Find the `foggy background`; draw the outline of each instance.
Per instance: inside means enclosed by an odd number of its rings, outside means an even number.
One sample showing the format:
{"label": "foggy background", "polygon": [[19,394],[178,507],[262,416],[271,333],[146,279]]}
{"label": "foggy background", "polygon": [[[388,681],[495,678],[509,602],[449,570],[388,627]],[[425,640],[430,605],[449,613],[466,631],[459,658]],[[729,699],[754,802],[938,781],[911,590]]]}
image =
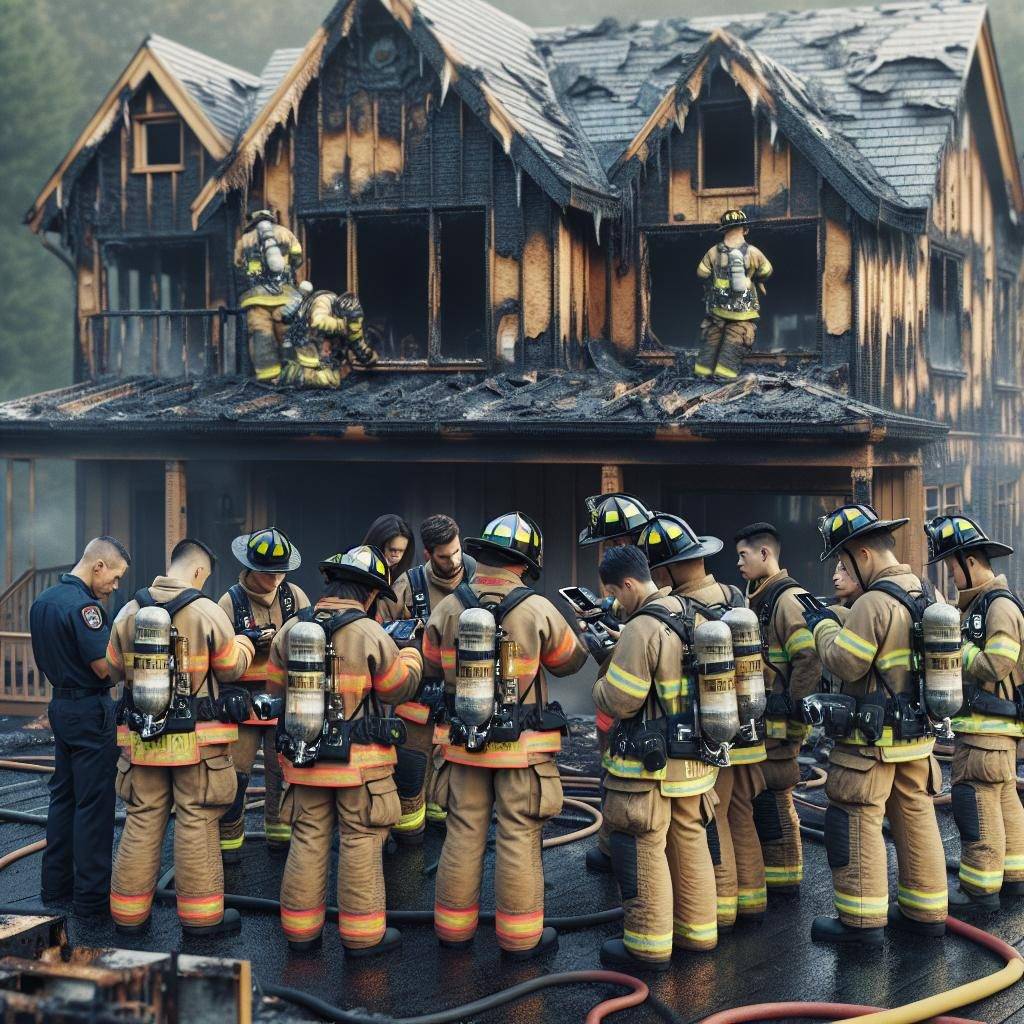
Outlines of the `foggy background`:
{"label": "foggy background", "polygon": [[[72,364],[72,280],[69,270],[22,225],[23,214],[148,32],[161,34],[257,74],[274,47],[303,46],[332,5],[332,0],[291,0],[286,4],[221,0],[0,0],[0,276],[4,297],[0,319],[0,400],[69,384]],[[494,4],[534,26],[593,23],[608,15],[621,19],[707,15],[713,10],[690,0],[634,0],[629,6],[607,0],[493,0]],[[68,560],[73,544],[72,465],[46,460],[38,461],[36,535],[37,565],[45,566]],[[1024,6],[1019,0],[994,0],[989,6],[1002,73],[1018,140],[1024,137]],[[722,0],[714,9],[723,13],[856,6],[822,0],[776,3],[753,0]],[[29,526],[21,516],[16,547],[16,573],[25,563]],[[15,477],[15,508],[24,507],[28,476],[20,466]]]}

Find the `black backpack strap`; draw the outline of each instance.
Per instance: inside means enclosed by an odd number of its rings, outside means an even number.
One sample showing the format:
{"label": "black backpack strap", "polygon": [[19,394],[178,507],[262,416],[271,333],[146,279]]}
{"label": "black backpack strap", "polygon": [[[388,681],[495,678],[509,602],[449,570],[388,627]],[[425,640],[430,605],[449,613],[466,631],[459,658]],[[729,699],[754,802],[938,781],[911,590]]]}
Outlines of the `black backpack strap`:
{"label": "black backpack strap", "polygon": [[231,599],[233,614],[234,630],[237,635],[245,630],[254,628],[255,622],[252,613],[251,603],[248,595],[240,584],[237,583],[230,587],[228,593]]}
{"label": "black backpack strap", "polygon": [[500,626],[504,618],[516,607],[529,597],[536,593],[530,587],[518,587],[505,596],[494,610],[495,622]]}
{"label": "black backpack strap", "polygon": [[296,599],[293,591],[290,585],[287,581],[283,581],[279,587],[278,592],[278,598],[281,610],[282,618],[282,624],[287,621],[296,614]]}
{"label": "black backpack strap", "polygon": [[788,679],[776,666],[771,664],[769,654],[770,645],[769,634],[774,618],[778,603],[783,594],[792,589],[803,589],[799,583],[790,577],[784,577],[775,583],[766,591],[761,603],[758,615],[763,659],[765,663],[773,668],[783,680],[783,684],[788,690]]}
{"label": "black backpack strap", "polygon": [[149,588],[145,588],[135,593],[135,599],[141,607],[163,607],[172,619],[180,610],[204,596],[201,591],[193,588],[187,588],[179,593],[176,597],[166,602],[157,601]]}
{"label": "black backpack strap", "polygon": [[[686,609],[686,599],[677,597],[683,607],[684,615],[674,614],[662,605],[650,604],[643,606],[635,612],[633,617],[644,615],[655,619],[664,625],[679,637],[684,649],[684,660],[691,650],[692,640],[692,619],[688,622],[685,617]],[[652,681],[649,696],[653,697],[662,714],[667,716],[668,712],[661,701],[656,684]]]}
{"label": "black backpack strap", "polygon": [[742,591],[737,587],[733,585],[719,583],[724,595],[726,608],[741,608],[746,607],[746,600]]}
{"label": "black backpack strap", "polygon": [[[923,663],[923,641],[919,628],[922,621],[924,609],[930,603],[923,591],[916,597],[890,580],[878,580],[870,585],[866,590],[881,592],[895,600],[911,615],[912,625],[910,632],[910,648],[914,651],[919,665]],[[891,698],[896,696],[881,672],[872,661],[872,668]]]}
{"label": "black backpack strap", "polygon": [[410,588],[410,612],[412,617],[421,619],[425,621],[430,617],[430,598],[424,565],[420,564],[410,569],[407,574]]}
{"label": "black backpack strap", "polygon": [[366,613],[359,609],[347,609],[341,612],[336,613],[327,618],[319,617],[315,619],[324,630],[328,643],[336,631],[350,624],[355,621],[366,617]]}
{"label": "black backpack strap", "polygon": [[481,603],[467,581],[463,580],[453,592],[458,598],[464,609],[475,608],[481,607]]}

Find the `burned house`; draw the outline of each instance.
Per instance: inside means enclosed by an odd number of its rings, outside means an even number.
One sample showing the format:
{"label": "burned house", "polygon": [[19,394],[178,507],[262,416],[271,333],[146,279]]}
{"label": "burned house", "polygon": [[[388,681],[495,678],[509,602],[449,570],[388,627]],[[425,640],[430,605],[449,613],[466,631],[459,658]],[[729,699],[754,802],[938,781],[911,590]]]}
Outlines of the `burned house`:
{"label": "burned house", "polygon": [[[8,464],[8,521],[29,513],[10,475],[17,460],[74,459],[78,539],[106,531],[127,539],[135,556],[132,583],[150,580],[185,529],[226,552],[230,538],[249,526],[274,520],[307,552],[307,561],[356,541],[377,512],[398,510],[415,525],[428,512],[450,510],[471,534],[492,514],[517,506],[539,519],[547,538],[544,589],[595,578],[596,559],[575,547],[586,494],[623,487],[721,537],[754,518],[776,521],[785,537],[787,569],[821,590],[828,584],[813,523],[823,510],[852,496],[915,522],[899,535],[902,557],[922,565],[921,520],[955,506],[974,511],[1000,538],[1019,541],[1024,450],[1021,371],[1022,183],[988,17],[974,0],[912,0],[871,7],[534,29],[478,0],[348,0],[337,4],[302,50],[276,50],[256,76],[154,35],[145,41],[41,192],[26,221],[70,256],[77,279],[73,385],[0,405],[0,448]],[[330,392],[295,391],[251,379],[231,255],[250,199],[271,206],[305,245],[304,275],[320,287],[359,293],[382,362]],[[774,262],[756,345],[742,377],[728,384],[696,380],[692,370],[704,298],[694,271],[724,210],[735,206],[757,221],[750,237]],[[19,576],[7,555],[5,686],[34,686],[17,611],[46,575],[32,566]],[[733,579],[729,545],[714,570]],[[233,568],[222,561],[214,587],[229,584]],[[315,591],[314,570],[303,568],[299,582]]]}

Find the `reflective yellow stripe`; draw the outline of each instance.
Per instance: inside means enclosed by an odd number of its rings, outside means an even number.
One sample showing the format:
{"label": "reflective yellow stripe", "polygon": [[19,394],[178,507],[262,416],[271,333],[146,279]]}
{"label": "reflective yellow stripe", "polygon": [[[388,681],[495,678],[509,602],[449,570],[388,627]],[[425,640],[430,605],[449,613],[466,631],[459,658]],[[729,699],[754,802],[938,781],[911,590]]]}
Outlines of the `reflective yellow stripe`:
{"label": "reflective yellow stripe", "polygon": [[839,647],[854,656],[869,663],[873,661],[878,650],[877,646],[862,638],[848,629],[843,627],[835,638],[834,643]]}
{"label": "reflective yellow stripe", "polygon": [[923,891],[909,888],[899,884],[898,889],[898,901],[900,905],[922,910],[934,910],[945,909],[947,904],[947,890],[932,892]]}
{"label": "reflective yellow stripe", "polygon": [[669,797],[675,797],[694,796],[702,794],[713,788],[719,771],[717,767],[706,765],[699,766],[707,772],[683,781],[674,781],[662,780],[659,787],[662,796]]}
{"label": "reflective yellow stripe", "polygon": [[631,951],[637,952],[671,955],[673,933],[657,934],[642,933],[624,929],[623,940],[625,947]]}
{"label": "reflective yellow stripe", "polygon": [[509,768],[528,767],[530,754],[557,753],[561,751],[561,733],[554,731],[527,731],[522,733],[518,741],[500,742],[489,742],[481,752],[472,752],[461,746],[450,744],[446,726],[446,734],[441,742],[444,758],[448,762],[476,767],[497,768]]}
{"label": "reflective yellow stripe", "polygon": [[713,787],[718,774],[718,768],[696,760],[687,759],[683,762],[686,778],[679,780],[667,780],[665,777],[668,771],[667,767],[653,772],[646,770],[641,762],[637,760],[623,758],[606,751],[601,764],[608,773],[624,778],[660,780],[661,795],[674,797],[699,795]]}
{"label": "reflective yellow stripe", "polygon": [[416,702],[406,702],[396,706],[395,711],[396,715],[401,718],[419,725],[424,725],[430,723],[431,713],[431,709],[426,705]]}
{"label": "reflective yellow stripe", "polygon": [[630,696],[643,698],[649,693],[651,683],[649,679],[644,679],[629,672],[619,666],[613,661],[608,667],[605,678],[613,686]]}
{"label": "reflective yellow stripe", "polygon": [[[772,664],[789,664],[789,659],[788,654],[782,648],[776,647],[769,647],[769,662]],[[813,647],[813,637],[811,642]]]}
{"label": "reflective yellow stripe", "polygon": [[985,646],[985,653],[1004,657],[1015,662],[1019,659],[1021,646],[1005,634],[999,634],[988,639]]}
{"label": "reflective yellow stripe", "polygon": [[767,891],[765,886],[752,889],[745,889],[741,888],[738,890],[737,905],[739,909],[752,910],[765,909],[767,905]]}
{"label": "reflective yellow stripe", "polygon": [[441,822],[445,821],[447,817],[447,811],[438,804],[427,802],[425,809],[426,816],[429,821]]}
{"label": "reflective yellow stripe", "polygon": [[798,628],[785,643],[785,650],[790,658],[803,651],[814,647],[814,639],[810,631],[805,628]]}
{"label": "reflective yellow stripe", "polygon": [[837,910],[850,916],[866,918],[885,917],[888,910],[888,896],[876,897],[860,897],[835,890],[834,903]]}
{"label": "reflective yellow stripe", "polygon": [[876,666],[881,670],[885,670],[898,666],[910,668],[910,649],[896,649],[876,658]]}
{"label": "reflective yellow stripe", "polygon": [[972,734],[999,735],[1017,738],[1024,738],[1024,722],[1008,718],[988,718],[973,712],[970,716],[959,716],[953,719],[951,725],[956,734]]}
{"label": "reflective yellow stripe", "polygon": [[266,839],[273,841],[290,841],[292,830],[290,825],[281,823],[268,823],[265,827]]}
{"label": "reflective yellow stripe", "polygon": [[655,680],[659,697],[666,702],[676,700],[688,692],[687,680],[683,678],[667,680]]}
{"label": "reflective yellow stripe", "polygon": [[244,834],[233,838],[220,838],[220,849],[223,851],[231,851],[240,849],[244,843]]}
{"label": "reflective yellow stripe", "polygon": [[981,652],[980,649],[972,641],[968,641],[963,645],[962,656],[963,668],[968,671],[976,658]]}
{"label": "reflective yellow stripe", "polygon": [[803,877],[803,870],[802,865],[794,866],[783,866],[765,865],[765,871],[766,883],[768,887],[797,883],[801,882]]}
{"label": "reflective yellow stripe", "polygon": [[421,828],[425,824],[426,814],[426,807],[422,805],[416,810],[406,814],[402,814],[398,822],[393,826],[395,831],[415,831]]}
{"label": "reflective yellow stripe", "polygon": [[730,368],[725,366],[721,362],[716,365],[715,374],[721,377],[730,379],[738,377],[738,372]]}
{"label": "reflective yellow stripe", "polygon": [[986,893],[998,891],[1002,886],[1004,870],[985,871],[968,864],[961,859],[958,875],[959,879],[969,885]]}
{"label": "reflective yellow stripe", "polygon": [[718,928],[717,919],[708,923],[692,924],[674,918],[673,929],[675,937],[698,942],[710,942],[716,940]]}
{"label": "reflective yellow stripe", "polygon": [[920,759],[927,757],[933,752],[935,737],[929,737],[910,741],[894,741],[889,745],[880,744],[883,763],[898,763]]}
{"label": "reflective yellow stripe", "polygon": [[731,748],[729,752],[729,759],[730,765],[742,765],[759,763],[767,759],[766,751],[764,742],[750,746],[736,747]]}
{"label": "reflective yellow stripe", "polygon": [[1004,871],[1010,871],[1024,870],[1024,855],[1006,855],[1004,859]]}
{"label": "reflective yellow stripe", "polygon": [[396,764],[397,759],[394,747],[378,745],[353,745],[349,762],[321,761],[305,767],[296,767],[285,758],[281,763],[284,780],[290,784],[339,788],[355,787],[362,784],[362,770]]}
{"label": "reflective yellow stripe", "polygon": [[710,376],[712,372],[711,369],[701,364],[695,364],[694,370],[695,376]]}
{"label": "reflective yellow stripe", "polygon": [[282,929],[288,937],[297,940],[304,940],[318,935],[324,926],[326,906],[322,904],[315,908],[304,910],[294,910],[282,905],[280,911]]}

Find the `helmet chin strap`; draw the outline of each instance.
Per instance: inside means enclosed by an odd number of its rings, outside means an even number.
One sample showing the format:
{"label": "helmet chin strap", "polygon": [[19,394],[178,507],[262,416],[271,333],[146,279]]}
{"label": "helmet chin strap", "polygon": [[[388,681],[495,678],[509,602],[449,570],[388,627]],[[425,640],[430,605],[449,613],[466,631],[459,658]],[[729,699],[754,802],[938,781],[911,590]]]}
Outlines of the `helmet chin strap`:
{"label": "helmet chin strap", "polygon": [[841,551],[850,558],[853,570],[862,591],[866,592],[868,588],[866,583],[860,571],[855,555],[848,548],[844,546]]}
{"label": "helmet chin strap", "polygon": [[972,577],[966,559],[962,550],[957,550],[956,555],[957,562],[960,566],[965,578],[967,590],[973,589]]}

